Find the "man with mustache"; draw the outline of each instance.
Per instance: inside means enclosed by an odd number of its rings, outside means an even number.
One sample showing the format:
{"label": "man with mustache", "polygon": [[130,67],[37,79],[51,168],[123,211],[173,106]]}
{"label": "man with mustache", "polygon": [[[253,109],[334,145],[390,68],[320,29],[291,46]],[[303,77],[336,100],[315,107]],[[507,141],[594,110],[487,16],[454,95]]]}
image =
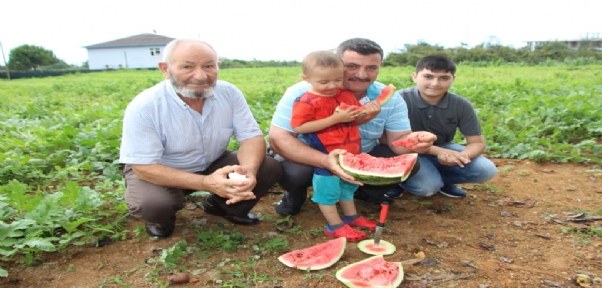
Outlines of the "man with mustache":
{"label": "man with mustache", "polygon": [[[415,152],[424,153],[429,150],[436,138],[431,132],[412,132],[408,118],[406,104],[397,93],[382,107],[374,101],[385,85],[375,82],[383,59],[383,50],[378,44],[370,40],[361,38],[354,38],[345,41],[338,46],[337,52],[344,64],[343,87],[351,92],[361,104],[366,106],[368,113],[375,113],[374,119],[359,126],[361,139],[361,151],[377,157],[386,157]],[[288,88],[278,105],[272,119],[269,135],[271,155],[282,164],[283,175],[278,183],[286,190],[281,201],[275,208],[277,213],[284,216],[298,214],[307,197],[307,188],[312,185],[312,174],[314,167],[323,168],[351,183],[362,185],[338,166],[335,155],[346,151],[336,150],[327,155],[310,147],[302,141],[290,126],[291,112],[294,100],[308,90],[311,85],[306,82],[300,82]],[[383,196],[392,189],[399,189],[397,185],[378,186],[364,185],[356,191],[355,198],[379,204],[393,199]],[[392,141],[416,136],[421,141],[410,149],[391,145]],[[389,141],[384,145],[379,144],[379,140],[384,133]],[[411,176],[420,168],[416,165]]]}
{"label": "man with mustache", "polygon": [[[218,79],[219,65],[217,54],[209,44],[199,40],[175,39],[164,48],[164,59],[158,65],[166,80],[140,93],[127,106],[123,121],[123,130],[119,162],[125,164],[123,173],[126,180],[126,190],[125,199],[129,213],[133,216],[146,222],[146,230],[149,235],[157,237],[169,237],[174,231],[177,211],[183,208],[184,196],[198,190],[211,192],[202,206],[205,212],[212,215],[220,216],[233,223],[243,225],[252,225],[259,222],[257,216],[250,211],[258,201],[281,176],[281,168],[277,161],[265,156],[266,144],[262,133],[250,110],[242,93],[232,84]],[[238,152],[228,151],[227,147],[232,136],[240,143]]]}

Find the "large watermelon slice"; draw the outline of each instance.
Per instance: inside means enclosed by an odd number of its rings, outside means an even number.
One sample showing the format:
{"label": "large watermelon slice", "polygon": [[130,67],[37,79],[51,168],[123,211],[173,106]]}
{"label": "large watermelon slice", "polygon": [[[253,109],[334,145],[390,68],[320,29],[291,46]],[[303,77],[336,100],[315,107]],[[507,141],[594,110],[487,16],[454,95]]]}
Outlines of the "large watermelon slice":
{"label": "large watermelon slice", "polygon": [[[387,85],[389,86],[384,87],[379,95],[375,100],[377,102],[382,106],[390,100],[394,94],[396,87],[392,84]],[[350,105],[346,103],[341,103],[335,110],[337,113],[341,110],[345,110],[352,106],[354,107],[354,111],[363,111],[365,114],[365,108],[364,106],[360,106]]]}
{"label": "large watermelon slice", "polygon": [[287,266],[302,270],[319,270],[327,268],[331,266],[339,260],[343,254],[346,246],[346,237],[339,237],[339,238],[303,249],[291,251],[280,256],[278,260]]}
{"label": "large watermelon slice", "polygon": [[351,264],[337,271],[336,278],[348,287],[357,288],[362,287],[385,288],[394,288],[399,286],[403,280],[403,267],[401,262],[386,262],[381,254],[377,256],[374,256],[359,262]]}
{"label": "large watermelon slice", "polygon": [[387,241],[383,240],[379,240],[379,246],[377,247],[374,246],[374,239],[368,239],[362,241],[358,243],[358,248],[363,252],[372,255],[388,255],[392,254],[396,251],[396,247],[391,243]]}
{"label": "large watermelon slice", "polygon": [[365,153],[357,154],[347,153],[343,155],[339,155],[339,164],[346,173],[352,176],[357,180],[365,184],[376,185],[385,185],[399,183],[406,180],[410,173],[418,158],[418,154],[414,153],[401,155],[389,158],[375,157]]}

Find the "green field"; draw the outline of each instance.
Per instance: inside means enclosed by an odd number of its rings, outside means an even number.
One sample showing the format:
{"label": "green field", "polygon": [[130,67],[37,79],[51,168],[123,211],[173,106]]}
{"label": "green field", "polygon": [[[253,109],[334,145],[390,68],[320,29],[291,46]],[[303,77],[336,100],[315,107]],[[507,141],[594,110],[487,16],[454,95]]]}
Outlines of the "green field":
{"label": "green field", "polygon": [[[83,245],[89,237],[105,236],[117,239],[125,237],[122,226],[126,213],[123,197],[124,185],[117,162],[121,131],[121,118],[127,103],[140,92],[162,80],[161,72],[156,71],[120,71],[70,75],[52,78],[0,81],[0,217],[0,254],[4,261],[18,260],[32,263],[44,251],[57,251],[71,245]],[[534,161],[581,162],[602,163],[602,65],[564,65],[542,66],[508,66],[486,67],[459,66],[453,91],[471,100],[479,115],[488,147],[488,156],[496,158],[530,159]],[[284,68],[253,68],[220,70],[220,79],[233,82],[244,94],[266,136],[275,106],[286,88],[299,80],[300,67]],[[399,88],[410,87],[412,68],[386,67],[381,70],[379,81]],[[7,273],[0,267],[0,277]]]}

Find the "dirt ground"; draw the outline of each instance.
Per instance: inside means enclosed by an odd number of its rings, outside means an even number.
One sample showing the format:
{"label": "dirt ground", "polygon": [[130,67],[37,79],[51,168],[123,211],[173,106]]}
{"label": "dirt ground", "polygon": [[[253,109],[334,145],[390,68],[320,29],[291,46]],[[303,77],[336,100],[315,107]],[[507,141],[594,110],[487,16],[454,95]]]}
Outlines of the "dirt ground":
{"label": "dirt ground", "polygon": [[[596,165],[537,163],[516,160],[494,159],[500,171],[488,184],[462,185],[470,194],[466,199],[452,199],[438,194],[429,198],[418,198],[406,193],[392,205],[383,239],[393,243],[398,249],[393,255],[385,256],[386,261],[404,261],[405,278],[400,287],[579,287],[576,282],[577,273],[589,275],[589,280],[602,276],[602,187],[602,168]],[[270,193],[252,210],[267,217],[263,222],[253,227],[234,226],[219,217],[209,216],[199,209],[179,211],[176,230],[172,237],[160,240],[150,238],[143,232],[136,235],[143,225],[141,221],[131,218],[127,222],[129,233],[127,239],[99,247],[74,247],[63,253],[46,254],[37,266],[27,266],[18,262],[1,264],[9,271],[9,277],[0,279],[0,287],[160,287],[159,281],[166,283],[169,276],[163,265],[154,265],[147,259],[158,259],[157,249],[167,249],[182,239],[195,244],[198,230],[220,227],[225,231],[234,229],[248,235],[247,243],[258,243],[276,237],[288,238],[290,250],[308,247],[331,239],[319,232],[325,223],[315,204],[308,201],[302,213],[288,221],[274,212],[273,205],[282,196]],[[195,283],[172,286],[190,287],[344,287],[333,275],[341,267],[370,257],[357,249],[356,243],[349,243],[341,260],[326,270],[308,272],[285,267],[276,258],[285,251],[276,253],[267,251],[256,254],[249,248],[241,248],[234,252],[214,251],[201,258],[196,254],[189,254],[178,267],[185,266]],[[379,206],[357,201],[358,211],[374,219],[378,216]],[[280,231],[284,222],[286,232]],[[598,236],[587,235],[597,231]],[[591,287],[602,287],[601,283]]]}

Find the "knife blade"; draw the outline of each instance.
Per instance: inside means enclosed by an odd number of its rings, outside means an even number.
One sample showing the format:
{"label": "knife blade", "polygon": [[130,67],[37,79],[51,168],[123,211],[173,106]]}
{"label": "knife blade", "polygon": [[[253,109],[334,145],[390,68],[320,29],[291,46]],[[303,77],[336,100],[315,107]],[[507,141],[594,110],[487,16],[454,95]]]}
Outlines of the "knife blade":
{"label": "knife blade", "polygon": [[389,203],[381,203],[381,208],[379,220],[377,223],[377,225],[374,238],[374,246],[378,248],[380,241],[382,232],[387,216],[389,207]]}

